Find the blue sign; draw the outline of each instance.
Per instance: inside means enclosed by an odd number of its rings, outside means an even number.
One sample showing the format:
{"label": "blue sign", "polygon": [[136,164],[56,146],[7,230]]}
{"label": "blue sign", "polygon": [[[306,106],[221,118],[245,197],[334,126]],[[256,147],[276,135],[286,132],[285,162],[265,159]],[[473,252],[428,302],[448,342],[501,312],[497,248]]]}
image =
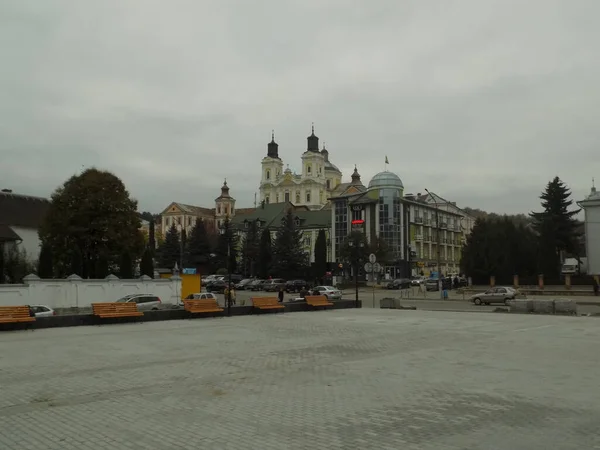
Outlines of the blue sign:
{"label": "blue sign", "polygon": [[184,268],[182,272],[182,274],[195,275],[196,273],[196,269],[194,268]]}

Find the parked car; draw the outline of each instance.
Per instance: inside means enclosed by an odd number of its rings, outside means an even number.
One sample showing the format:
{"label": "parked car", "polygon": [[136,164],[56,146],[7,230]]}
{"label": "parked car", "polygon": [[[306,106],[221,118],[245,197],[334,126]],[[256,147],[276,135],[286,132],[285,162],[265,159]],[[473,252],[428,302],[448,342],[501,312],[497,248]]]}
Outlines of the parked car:
{"label": "parked car", "polygon": [[303,280],[290,280],[285,283],[285,291],[289,293],[300,292],[303,290],[306,290],[310,287],[308,282],[307,282]]}
{"label": "parked car", "polygon": [[488,305],[492,303],[502,303],[508,305],[512,299],[513,300],[521,294],[518,291],[511,287],[495,287],[491,288],[484,292],[475,294],[471,298],[471,300],[474,304],[479,305],[483,304]]}
{"label": "parked car", "polygon": [[256,280],[249,278],[245,278],[247,279],[243,279],[235,285],[235,289],[238,290],[244,290],[249,286],[250,286],[253,281],[255,281]]}
{"label": "parked car", "polygon": [[35,315],[35,317],[48,317],[55,316],[56,312],[52,309],[47,306],[43,305],[30,305],[30,309]]}
{"label": "parked car", "polygon": [[207,283],[206,289],[208,292],[223,293],[228,286],[228,283],[224,280],[220,279],[222,280],[216,280],[208,284]]}
{"label": "parked car", "polygon": [[262,287],[264,291],[269,292],[278,292],[280,289],[285,288],[286,283],[284,279],[280,278],[276,278],[268,280],[267,280],[263,285]]}
{"label": "parked car", "polygon": [[409,289],[411,286],[411,280],[407,279],[403,278],[405,279],[396,279],[387,284],[387,289]]}
{"label": "parked car", "polygon": [[205,292],[207,293],[197,293],[189,294],[185,299],[189,300],[192,299],[196,300],[203,299],[210,299],[217,300],[217,298],[215,294],[210,292]]}
{"label": "parked car", "polygon": [[256,279],[250,283],[246,289],[252,291],[259,291],[263,289],[263,283],[267,280],[260,279]]}
{"label": "parked car", "polygon": [[209,287],[213,285],[215,283],[220,281],[224,281],[224,276],[220,275],[215,275],[215,276],[207,280],[203,285],[205,287],[209,290]]}
{"label": "parked car", "polygon": [[317,286],[312,289],[312,291],[313,295],[316,291],[319,295],[323,295],[328,299],[341,299],[342,295],[342,292],[338,289],[332,286]]}
{"label": "parked car", "polygon": [[414,286],[418,286],[425,283],[426,279],[425,277],[421,276],[420,277],[416,277],[411,280],[411,285]]}
{"label": "parked car", "polygon": [[138,310],[142,311],[147,310],[158,310],[162,304],[161,300],[158,296],[151,294],[131,294],[121,298],[116,301],[118,303],[137,303]]}
{"label": "parked car", "polygon": [[[425,281],[425,286],[427,291],[436,291],[439,289],[438,286],[438,279],[436,278],[430,278]],[[452,280],[448,278],[442,278],[442,289],[451,289],[452,287]]]}

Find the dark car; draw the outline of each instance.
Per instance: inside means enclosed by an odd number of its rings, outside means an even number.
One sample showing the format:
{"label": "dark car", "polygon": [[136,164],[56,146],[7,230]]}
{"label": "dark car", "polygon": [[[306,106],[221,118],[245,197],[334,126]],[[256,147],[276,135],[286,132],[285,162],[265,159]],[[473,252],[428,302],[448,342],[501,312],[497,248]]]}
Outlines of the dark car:
{"label": "dark car", "polygon": [[273,278],[275,279],[267,280],[263,285],[263,290],[267,292],[277,292],[281,289],[285,288],[286,283],[284,279],[278,278]]}
{"label": "dark car", "polygon": [[310,286],[308,285],[310,284],[303,280],[290,280],[285,283],[285,291],[289,293],[300,292],[303,290],[307,290]]}
{"label": "dark car", "polygon": [[254,279],[246,278],[248,279],[243,279],[235,285],[235,289],[238,290],[244,290],[248,288],[253,281],[255,281]]}
{"label": "dark car", "polygon": [[206,288],[208,292],[219,293],[224,293],[225,289],[228,287],[228,283],[226,281],[222,280],[216,280],[206,285]]}
{"label": "dark car", "polygon": [[[431,278],[426,280],[425,285],[427,291],[436,291],[439,289],[438,286],[438,279],[436,278]],[[448,290],[452,289],[452,279],[450,278],[442,278],[442,288]]]}
{"label": "dark car", "polygon": [[411,286],[411,280],[409,279],[396,279],[387,284],[387,289],[409,289]]}
{"label": "dark car", "polygon": [[263,283],[266,281],[261,279],[257,279],[253,281],[246,287],[246,290],[255,291],[259,291],[263,289]]}

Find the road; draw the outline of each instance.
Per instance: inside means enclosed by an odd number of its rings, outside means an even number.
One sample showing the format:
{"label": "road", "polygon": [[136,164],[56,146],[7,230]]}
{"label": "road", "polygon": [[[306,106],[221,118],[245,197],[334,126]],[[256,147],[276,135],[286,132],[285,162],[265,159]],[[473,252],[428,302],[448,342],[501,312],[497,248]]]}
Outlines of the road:
{"label": "road", "polygon": [[[379,308],[380,300],[387,297],[404,299],[401,303],[406,306],[414,306],[420,310],[455,311],[474,311],[479,312],[492,311],[504,305],[478,306],[469,301],[469,297],[450,291],[448,300],[441,300],[436,292],[419,293],[417,289],[413,289],[404,291],[379,289],[359,289],[359,297],[364,308]],[[581,314],[589,314],[600,313],[600,297],[584,297],[578,296],[572,298],[579,303],[579,310]],[[237,291],[237,304],[250,304],[250,298],[254,296],[275,296],[276,293]],[[355,290],[343,290],[343,299],[355,299]],[[286,294],[283,301],[287,301],[297,296],[295,294]],[[549,298],[547,297],[533,297],[528,298]],[[560,298],[569,298],[566,295]]]}

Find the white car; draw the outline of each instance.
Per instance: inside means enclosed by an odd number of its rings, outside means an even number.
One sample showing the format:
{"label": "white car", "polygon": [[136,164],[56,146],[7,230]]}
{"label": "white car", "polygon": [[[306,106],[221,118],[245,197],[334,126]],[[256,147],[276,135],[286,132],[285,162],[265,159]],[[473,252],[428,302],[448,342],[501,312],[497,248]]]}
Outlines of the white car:
{"label": "white car", "polygon": [[419,277],[417,277],[411,280],[411,285],[414,286],[418,286],[425,283],[426,279],[425,277],[421,276]]}
{"label": "white car", "polygon": [[338,300],[341,299],[342,295],[341,291],[334,287],[330,286],[317,286],[311,290],[314,292],[318,290],[319,294],[319,295],[323,295],[328,299],[334,299]]}
{"label": "white car", "polygon": [[137,307],[139,311],[150,310],[159,310],[162,304],[161,299],[153,294],[131,294],[133,295],[128,295],[118,300],[117,299],[117,303],[137,303]]}
{"label": "white car", "polygon": [[215,294],[210,292],[201,292],[203,293],[199,293],[189,294],[185,299],[191,300],[190,299],[198,300],[203,299],[208,299],[217,300],[217,298]]}
{"label": "white car", "polygon": [[56,312],[52,309],[44,305],[30,305],[30,309],[34,312],[36,318],[39,317],[48,317],[55,316]]}

